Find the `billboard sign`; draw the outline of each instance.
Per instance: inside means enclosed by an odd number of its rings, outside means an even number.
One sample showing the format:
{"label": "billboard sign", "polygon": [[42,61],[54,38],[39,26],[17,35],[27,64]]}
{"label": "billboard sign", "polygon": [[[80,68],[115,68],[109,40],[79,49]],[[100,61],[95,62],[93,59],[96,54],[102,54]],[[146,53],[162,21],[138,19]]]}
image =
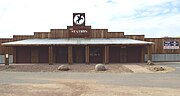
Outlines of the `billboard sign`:
{"label": "billboard sign", "polygon": [[175,41],[164,41],[163,48],[164,49],[179,49],[179,42]]}

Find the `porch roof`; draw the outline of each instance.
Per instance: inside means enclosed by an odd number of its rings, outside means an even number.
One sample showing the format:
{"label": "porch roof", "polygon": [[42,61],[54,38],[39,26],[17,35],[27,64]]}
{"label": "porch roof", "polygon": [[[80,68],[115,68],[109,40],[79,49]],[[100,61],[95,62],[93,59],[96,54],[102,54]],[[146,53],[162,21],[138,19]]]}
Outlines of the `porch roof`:
{"label": "porch roof", "polygon": [[153,42],[149,42],[145,41],[137,40],[125,38],[62,38],[58,39],[28,39],[16,41],[4,43],[2,43],[2,45],[7,46],[36,46],[45,45],[47,46],[52,45],[149,45],[153,44]]}

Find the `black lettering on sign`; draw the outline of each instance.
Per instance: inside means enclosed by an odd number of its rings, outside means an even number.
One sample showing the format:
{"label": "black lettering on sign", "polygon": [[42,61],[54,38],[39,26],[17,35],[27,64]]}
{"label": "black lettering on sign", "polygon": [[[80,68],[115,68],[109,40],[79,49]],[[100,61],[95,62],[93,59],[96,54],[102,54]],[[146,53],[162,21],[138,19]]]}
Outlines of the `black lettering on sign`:
{"label": "black lettering on sign", "polygon": [[89,31],[85,30],[71,30],[71,33],[87,33]]}

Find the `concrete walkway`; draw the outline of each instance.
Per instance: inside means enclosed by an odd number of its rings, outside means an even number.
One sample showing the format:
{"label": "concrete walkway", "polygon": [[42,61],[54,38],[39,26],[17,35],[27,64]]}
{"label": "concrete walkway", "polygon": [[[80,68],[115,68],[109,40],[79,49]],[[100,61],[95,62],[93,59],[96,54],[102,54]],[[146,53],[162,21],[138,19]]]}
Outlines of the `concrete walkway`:
{"label": "concrete walkway", "polygon": [[134,72],[135,73],[151,73],[153,72],[147,69],[145,68],[147,67],[143,67],[138,65],[122,65],[128,68]]}

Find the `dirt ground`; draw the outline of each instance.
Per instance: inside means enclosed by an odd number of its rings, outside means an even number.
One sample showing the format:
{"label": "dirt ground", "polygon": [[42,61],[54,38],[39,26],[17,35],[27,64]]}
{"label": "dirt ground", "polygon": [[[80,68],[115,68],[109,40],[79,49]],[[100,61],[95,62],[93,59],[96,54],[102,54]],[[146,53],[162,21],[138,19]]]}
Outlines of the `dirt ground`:
{"label": "dirt ground", "polygon": [[1,84],[0,91],[1,96],[179,96],[180,90],[180,89],[164,88],[159,88],[141,87],[137,87],[130,86],[132,87],[127,86],[103,85],[98,83],[94,81],[90,81],[70,80],[62,80],[64,79],[56,80],[52,80],[56,83],[48,84],[6,84]]}
{"label": "dirt ground", "polygon": [[[4,71],[17,72],[61,72],[58,69],[58,67],[62,64],[47,65],[49,64],[12,64],[8,66],[0,65],[0,71]],[[153,66],[147,65],[144,63],[141,64],[107,64],[104,66],[108,69],[104,72],[108,72],[123,73],[151,73],[156,71],[150,70],[157,65]],[[94,69],[96,64],[67,64],[67,66],[71,69],[69,70],[67,71],[69,72],[95,72],[95,70]],[[163,72],[167,72],[172,71],[174,70],[171,68],[169,68],[165,66],[163,67],[167,69],[168,70],[163,70]]]}
{"label": "dirt ground", "polygon": [[[0,83],[0,96],[179,96],[180,92],[180,88],[169,88],[163,87],[165,88],[155,87],[149,87],[131,86],[127,86],[108,84],[103,84],[94,80],[94,78],[92,81],[88,80],[64,79],[55,78],[47,79],[51,82],[45,83],[28,83],[27,84],[26,79],[28,80],[27,76],[20,75],[20,77],[18,76],[12,79],[16,79],[19,81],[16,83],[17,82],[11,83]],[[62,72],[57,70],[58,66],[60,66],[59,64],[53,65],[49,65],[45,64],[45,65],[41,64],[37,65],[38,64],[32,64],[28,65],[20,65],[0,66],[0,72],[8,72],[25,72],[26,73],[31,72],[29,73],[38,72],[46,72],[55,73]],[[119,73],[125,72],[126,73],[135,73],[135,71],[141,72],[142,69],[144,74],[146,74],[144,68],[149,71],[154,72],[148,69],[150,67],[155,67],[153,66],[148,66],[144,64],[140,65],[133,64],[135,65],[131,66],[131,65],[126,66],[122,64],[107,64],[106,66],[108,70],[104,72],[109,72],[114,74]],[[93,74],[90,72],[95,72],[94,69],[95,64],[75,64],[71,65],[67,65],[71,68],[70,69],[67,73],[80,72],[82,73],[87,72],[90,74]],[[40,78],[36,77],[31,79],[35,81],[36,78],[41,79],[43,78]],[[24,80],[25,82],[24,83],[20,81],[19,80]],[[9,78],[13,77],[12,76],[11,74],[8,78]],[[106,77],[110,80],[112,78]],[[16,78],[21,78],[18,80],[19,79]],[[135,69],[138,68],[140,69]]]}
{"label": "dirt ground", "polygon": [[[62,65],[60,64],[49,65],[47,64],[13,64],[9,66],[5,66],[1,65],[0,67],[0,71],[4,71],[19,72],[58,72],[59,70],[58,71],[58,66]],[[94,72],[94,69],[96,64],[74,64],[70,65],[72,64],[68,64],[66,65],[70,68],[69,72]],[[124,66],[122,65],[124,64],[108,64],[106,65],[105,65],[107,69],[107,72],[132,72],[132,71]]]}

